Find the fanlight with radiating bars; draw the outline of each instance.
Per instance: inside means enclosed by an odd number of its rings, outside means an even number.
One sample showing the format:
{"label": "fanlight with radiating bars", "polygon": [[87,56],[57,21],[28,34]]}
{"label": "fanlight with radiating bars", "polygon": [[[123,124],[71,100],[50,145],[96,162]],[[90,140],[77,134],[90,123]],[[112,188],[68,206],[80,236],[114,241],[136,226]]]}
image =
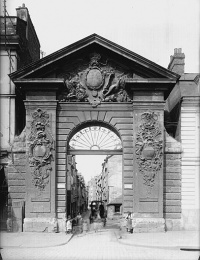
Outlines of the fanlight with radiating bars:
{"label": "fanlight with radiating bars", "polygon": [[76,133],[71,139],[69,143],[69,144],[70,149],[74,149],[93,150],[115,150],[122,149],[122,146],[120,138],[113,132],[110,130],[106,128],[98,126],[92,126],[83,129]]}

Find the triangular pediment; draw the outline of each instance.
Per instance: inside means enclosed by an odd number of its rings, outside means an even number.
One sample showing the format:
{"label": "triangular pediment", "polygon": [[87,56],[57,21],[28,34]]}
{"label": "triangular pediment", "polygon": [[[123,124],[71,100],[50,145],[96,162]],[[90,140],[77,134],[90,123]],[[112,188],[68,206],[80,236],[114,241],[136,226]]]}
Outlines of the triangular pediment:
{"label": "triangular pediment", "polygon": [[93,34],[85,38],[70,45],[24,67],[13,73],[9,75],[13,79],[19,78],[23,79],[28,78],[54,78],[65,77],[68,71],[68,67],[76,67],[77,64],[85,66],[89,64],[92,53],[96,53],[100,54],[101,58],[100,62],[103,64],[113,63],[117,67],[123,70],[131,76],[131,78],[158,78],[177,79],[178,75],[141,56],[100,36],[96,34]]}
{"label": "triangular pediment", "polygon": [[59,101],[70,102],[89,102],[93,105],[96,106],[102,102],[132,102],[133,90],[159,90],[163,91],[166,98],[173,87],[176,81],[180,76],[146,59],[145,58],[95,34],[93,34],[35,62],[11,74],[10,77],[17,86],[28,88],[35,86],[39,90],[51,86],[58,86],[60,83],[58,98]]}

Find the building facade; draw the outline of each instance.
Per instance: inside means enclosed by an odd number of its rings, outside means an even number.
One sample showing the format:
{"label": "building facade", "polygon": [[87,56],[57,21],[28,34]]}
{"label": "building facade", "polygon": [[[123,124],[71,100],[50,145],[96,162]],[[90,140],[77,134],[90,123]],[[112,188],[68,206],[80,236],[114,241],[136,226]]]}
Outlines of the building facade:
{"label": "building facade", "polygon": [[[0,172],[1,200],[1,208],[0,212],[1,226],[2,230],[6,228],[7,211],[11,206],[11,201],[9,197],[9,190],[13,190],[17,193],[17,184],[25,182],[24,178],[17,180],[11,178],[10,183],[8,182],[6,170],[6,166],[12,158],[11,151],[17,149],[13,147],[14,138],[21,133],[25,125],[25,109],[23,101],[24,96],[16,92],[15,86],[8,75],[20,68],[27,65],[32,62],[40,59],[40,44],[27,8],[23,5],[16,9],[16,16],[0,16],[0,23],[0,73],[1,77],[0,84],[0,103],[1,107],[0,112]],[[18,150],[25,150],[25,147],[16,145]],[[17,194],[15,199],[19,199]],[[17,145],[17,137],[16,139],[16,143]]]}
{"label": "building facade", "polygon": [[107,156],[103,165],[102,174],[102,179],[106,180],[102,183],[102,189],[104,196],[105,200],[105,204],[107,211],[107,216],[110,220],[111,219],[117,216],[118,217],[123,212],[122,205],[122,156],[120,155],[109,155],[111,156]]}
{"label": "building facade", "polygon": [[62,197],[60,199],[62,198],[60,205],[65,205],[66,207],[66,213],[72,217],[76,217],[79,212],[82,213],[87,210],[88,196],[87,188],[83,175],[79,172],[78,171],[76,165],[76,160],[75,156],[68,156],[68,158],[67,163],[68,161],[67,170],[67,180],[65,185],[65,183],[59,186],[63,188],[67,187],[67,201],[64,194],[60,194]]}
{"label": "building facade", "polygon": [[[61,228],[62,221],[67,209],[67,191],[66,187],[69,180],[67,173],[69,156],[81,154],[94,154],[117,155],[122,156],[122,215],[129,211],[133,212],[136,224],[135,232],[162,232],[166,230],[196,229],[200,227],[196,224],[191,225],[199,213],[199,188],[198,182],[199,159],[198,146],[195,141],[195,148],[189,146],[189,133],[194,134],[194,141],[199,135],[198,128],[199,80],[197,75],[192,79],[180,74],[173,68],[177,68],[176,57],[172,57],[170,67],[166,69],[98,35],[93,34],[48,56],[10,74],[10,77],[16,88],[24,97],[24,103],[26,112],[25,129],[13,145],[17,142],[27,149],[19,151],[13,149],[11,154],[13,159],[7,166],[7,174],[8,186],[14,178],[18,181],[9,190],[11,204],[25,201],[25,216],[23,222],[23,231],[44,231],[53,232],[56,221]],[[71,145],[71,141],[76,139],[80,142],[84,134],[89,131],[94,134],[96,140],[88,150],[81,147],[74,149]],[[97,138],[103,133],[106,138],[116,144],[110,149],[108,141],[103,148],[100,144],[104,141]],[[190,113],[195,114],[194,127],[189,130],[186,125],[191,117]],[[173,107],[179,108],[177,117],[182,120],[173,120]],[[191,83],[196,89],[196,96],[188,94]],[[179,98],[174,101],[173,91],[178,90]],[[189,156],[190,148],[197,152]],[[18,209],[11,206],[15,215]],[[183,100],[179,107],[179,99]],[[187,204],[188,199],[192,200]]]}
{"label": "building facade", "polygon": [[[180,156],[173,157],[174,161],[167,161],[172,165],[177,166],[176,173],[174,176],[174,181],[179,185],[179,189],[176,189],[176,193],[173,200],[171,201],[170,206],[175,205],[175,200],[177,201],[176,205],[180,212],[177,211],[177,218],[182,220],[174,221],[174,229],[177,221],[179,223],[177,228],[183,227],[192,230],[199,229],[199,206],[200,202],[199,200],[200,196],[199,192],[200,152],[199,140],[200,130],[200,125],[199,120],[200,116],[199,112],[200,104],[199,75],[198,73],[184,73],[185,55],[183,54],[181,49],[175,49],[170,61],[168,68],[169,69],[179,74],[180,76],[179,80],[167,99],[165,108],[166,114],[166,128],[170,134],[181,146],[181,152]],[[170,228],[173,224],[169,223]]]}
{"label": "building facade", "polygon": [[100,176],[96,176],[92,178],[91,179],[88,183],[88,206],[90,210],[90,206],[92,201],[96,201],[100,199],[100,195],[99,195],[97,183],[99,178],[98,177]]}
{"label": "building facade", "polygon": [[89,199],[89,204],[87,205],[90,205],[92,201],[102,201],[105,209],[106,209],[107,213],[107,218],[112,219],[116,212],[118,214],[117,215],[122,212],[122,156],[120,155],[108,155],[102,164],[102,169],[101,173],[97,176],[93,177],[88,183],[89,194],[88,201]]}

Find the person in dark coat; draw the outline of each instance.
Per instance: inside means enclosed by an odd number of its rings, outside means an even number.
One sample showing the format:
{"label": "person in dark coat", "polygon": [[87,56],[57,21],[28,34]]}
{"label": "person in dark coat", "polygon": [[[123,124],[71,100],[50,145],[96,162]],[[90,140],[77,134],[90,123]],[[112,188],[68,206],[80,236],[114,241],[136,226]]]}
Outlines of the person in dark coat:
{"label": "person in dark coat", "polygon": [[99,211],[101,219],[104,218],[104,205],[101,203],[99,207]]}

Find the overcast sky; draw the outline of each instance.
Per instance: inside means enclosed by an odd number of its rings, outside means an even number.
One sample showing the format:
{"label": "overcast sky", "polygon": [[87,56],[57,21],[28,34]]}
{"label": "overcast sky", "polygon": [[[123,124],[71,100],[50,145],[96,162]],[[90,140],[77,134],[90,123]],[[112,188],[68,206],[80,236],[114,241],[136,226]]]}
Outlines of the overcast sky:
{"label": "overcast sky", "polygon": [[86,183],[93,177],[99,175],[102,171],[102,163],[105,161],[103,160],[107,157],[104,155],[81,155],[83,156],[80,155],[76,156],[77,168],[79,172],[81,172],[85,179]]}
{"label": "overcast sky", "polygon": [[28,9],[33,23],[35,27],[41,45],[41,49],[48,55],[76,41],[95,33],[124,47],[166,68],[169,63],[170,57],[173,53],[175,48],[181,48],[186,56],[185,72],[199,72],[199,31],[200,11],[199,0],[59,0],[55,1],[49,0],[6,0],[7,10],[10,15],[16,15],[15,9],[24,3]]}
{"label": "overcast sky", "polygon": [[[6,0],[6,4],[9,15],[16,15],[16,8],[24,3],[28,9],[40,42],[42,51],[47,55],[81,39],[95,33],[124,47],[166,68],[174,51],[174,48],[181,48],[186,57],[185,62],[185,73],[199,72],[199,33],[200,11],[199,0],[59,0],[55,1],[51,0]],[[86,156],[77,164],[89,179],[92,173],[96,174],[101,172],[101,163],[99,162],[94,164],[94,169],[91,168],[91,163],[93,159],[86,162]],[[85,167],[90,163],[90,169]]]}

